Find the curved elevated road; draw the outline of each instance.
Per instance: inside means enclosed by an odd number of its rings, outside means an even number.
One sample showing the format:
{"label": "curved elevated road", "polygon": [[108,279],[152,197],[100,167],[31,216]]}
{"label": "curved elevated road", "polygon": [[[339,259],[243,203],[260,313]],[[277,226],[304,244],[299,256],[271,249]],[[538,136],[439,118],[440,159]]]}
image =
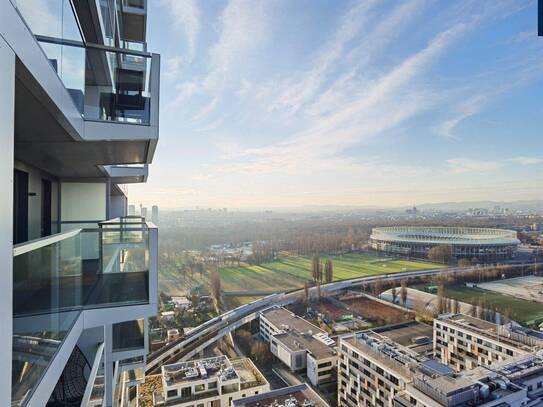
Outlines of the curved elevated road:
{"label": "curved elevated road", "polygon": [[[161,365],[188,360],[198,353],[224,336],[245,324],[259,317],[260,313],[272,307],[286,305],[301,300],[304,294],[302,288],[288,292],[276,293],[250,303],[238,307],[212,319],[197,327],[186,336],[172,342],[149,355],[147,361],[146,374],[159,374]],[[392,281],[408,278],[473,271],[473,267],[454,267],[449,268],[395,273],[344,280],[321,285],[321,292],[326,293],[333,293],[344,289],[374,282],[379,279],[386,281]],[[496,267],[500,268],[508,268],[525,266],[525,264],[509,264]],[[310,287],[309,296],[315,296],[317,292],[315,287]]]}

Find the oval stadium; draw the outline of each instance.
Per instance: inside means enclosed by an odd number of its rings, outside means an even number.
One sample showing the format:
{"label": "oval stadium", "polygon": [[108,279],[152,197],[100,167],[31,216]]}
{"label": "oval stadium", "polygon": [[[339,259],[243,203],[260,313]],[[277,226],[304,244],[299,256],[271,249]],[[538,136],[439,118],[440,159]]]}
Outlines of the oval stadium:
{"label": "oval stadium", "polygon": [[436,246],[450,246],[452,250],[452,256],[457,259],[464,258],[476,258],[482,261],[492,261],[510,259],[520,242],[515,231],[500,229],[464,227],[437,227],[415,226],[394,226],[392,227],[379,227],[373,228],[370,238],[370,244],[372,248],[381,252],[419,257],[426,257],[430,249]]}

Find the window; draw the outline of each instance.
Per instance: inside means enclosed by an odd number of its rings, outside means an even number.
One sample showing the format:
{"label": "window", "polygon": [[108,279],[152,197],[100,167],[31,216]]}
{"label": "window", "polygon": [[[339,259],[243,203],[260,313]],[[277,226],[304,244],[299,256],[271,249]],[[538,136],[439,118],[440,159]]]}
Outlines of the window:
{"label": "window", "polygon": [[190,397],[192,393],[191,387],[189,386],[190,387],[185,387],[181,389],[181,396],[184,397]]}
{"label": "window", "polygon": [[196,393],[197,392],[201,392],[205,390],[205,384],[198,384],[200,385],[195,385],[194,389]]}
{"label": "window", "polygon": [[208,389],[216,389],[217,387],[217,382],[209,382],[208,385]]}
{"label": "window", "polygon": [[169,390],[167,391],[167,395],[168,399],[170,397],[177,397],[178,395],[178,390],[176,389],[172,389],[174,390]]}

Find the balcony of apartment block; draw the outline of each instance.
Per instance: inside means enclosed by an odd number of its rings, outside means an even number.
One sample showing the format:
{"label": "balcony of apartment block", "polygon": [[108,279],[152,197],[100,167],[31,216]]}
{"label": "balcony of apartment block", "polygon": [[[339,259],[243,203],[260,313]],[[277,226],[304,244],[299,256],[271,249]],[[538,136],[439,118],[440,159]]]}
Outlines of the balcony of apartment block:
{"label": "balcony of apartment block", "polygon": [[103,169],[106,175],[116,184],[142,183],[147,181],[148,171],[148,167],[147,163],[142,165],[113,165],[103,166]]}
{"label": "balcony of apartment block", "polygon": [[[15,3],[3,2],[0,6],[0,17],[6,38],[17,54],[16,75],[16,146],[22,154],[21,160],[32,159],[38,152],[52,156],[79,157],[86,147],[92,152],[86,156],[100,159],[93,164],[111,165],[128,163],[135,164],[150,163],[158,138],[158,113],[160,56],[147,52],[145,42],[130,38],[114,39],[102,34],[82,36],[82,25],[91,27],[100,26],[105,33],[112,22],[102,25],[102,19],[91,23],[80,20],[82,13],[80,4],[93,5],[100,2],[72,2],[68,0],[51,0],[40,2],[20,0]],[[138,9],[136,0],[125,0],[126,6],[119,6],[123,14],[125,9]],[[117,33],[122,23],[112,31]],[[102,9],[95,6],[94,14]]]}
{"label": "balcony of apartment block", "polygon": [[[100,223],[98,228],[73,230],[14,246],[13,296],[13,371],[12,398],[14,405],[24,405],[35,396],[35,390],[46,375],[53,374],[59,366],[51,367],[61,358],[70,353],[81,332],[85,329],[104,324],[112,324],[113,354],[118,356],[118,360],[145,356],[147,352],[147,326],[145,318],[156,314],[157,266],[157,228],[140,217],[126,217]],[[137,368],[138,364],[135,358],[130,366]]]}
{"label": "balcony of apartment block", "polygon": [[147,0],[122,0],[120,11],[120,27],[123,38],[130,41],[144,43],[146,38],[147,8]]}

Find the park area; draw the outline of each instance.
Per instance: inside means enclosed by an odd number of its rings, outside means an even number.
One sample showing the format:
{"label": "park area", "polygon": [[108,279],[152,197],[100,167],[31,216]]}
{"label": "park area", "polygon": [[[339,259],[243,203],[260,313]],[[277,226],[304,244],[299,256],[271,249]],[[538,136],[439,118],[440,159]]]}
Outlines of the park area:
{"label": "park area", "polygon": [[[270,292],[294,289],[303,287],[304,283],[312,280],[312,258],[302,256],[289,256],[261,265],[244,265],[237,267],[223,267],[219,270],[221,278],[221,289],[226,292],[251,292],[256,295]],[[331,259],[333,263],[333,273],[334,281],[370,276],[417,270],[443,268],[443,264],[422,261],[385,258],[369,254],[351,253],[347,254],[325,257],[321,257],[321,261]]]}

